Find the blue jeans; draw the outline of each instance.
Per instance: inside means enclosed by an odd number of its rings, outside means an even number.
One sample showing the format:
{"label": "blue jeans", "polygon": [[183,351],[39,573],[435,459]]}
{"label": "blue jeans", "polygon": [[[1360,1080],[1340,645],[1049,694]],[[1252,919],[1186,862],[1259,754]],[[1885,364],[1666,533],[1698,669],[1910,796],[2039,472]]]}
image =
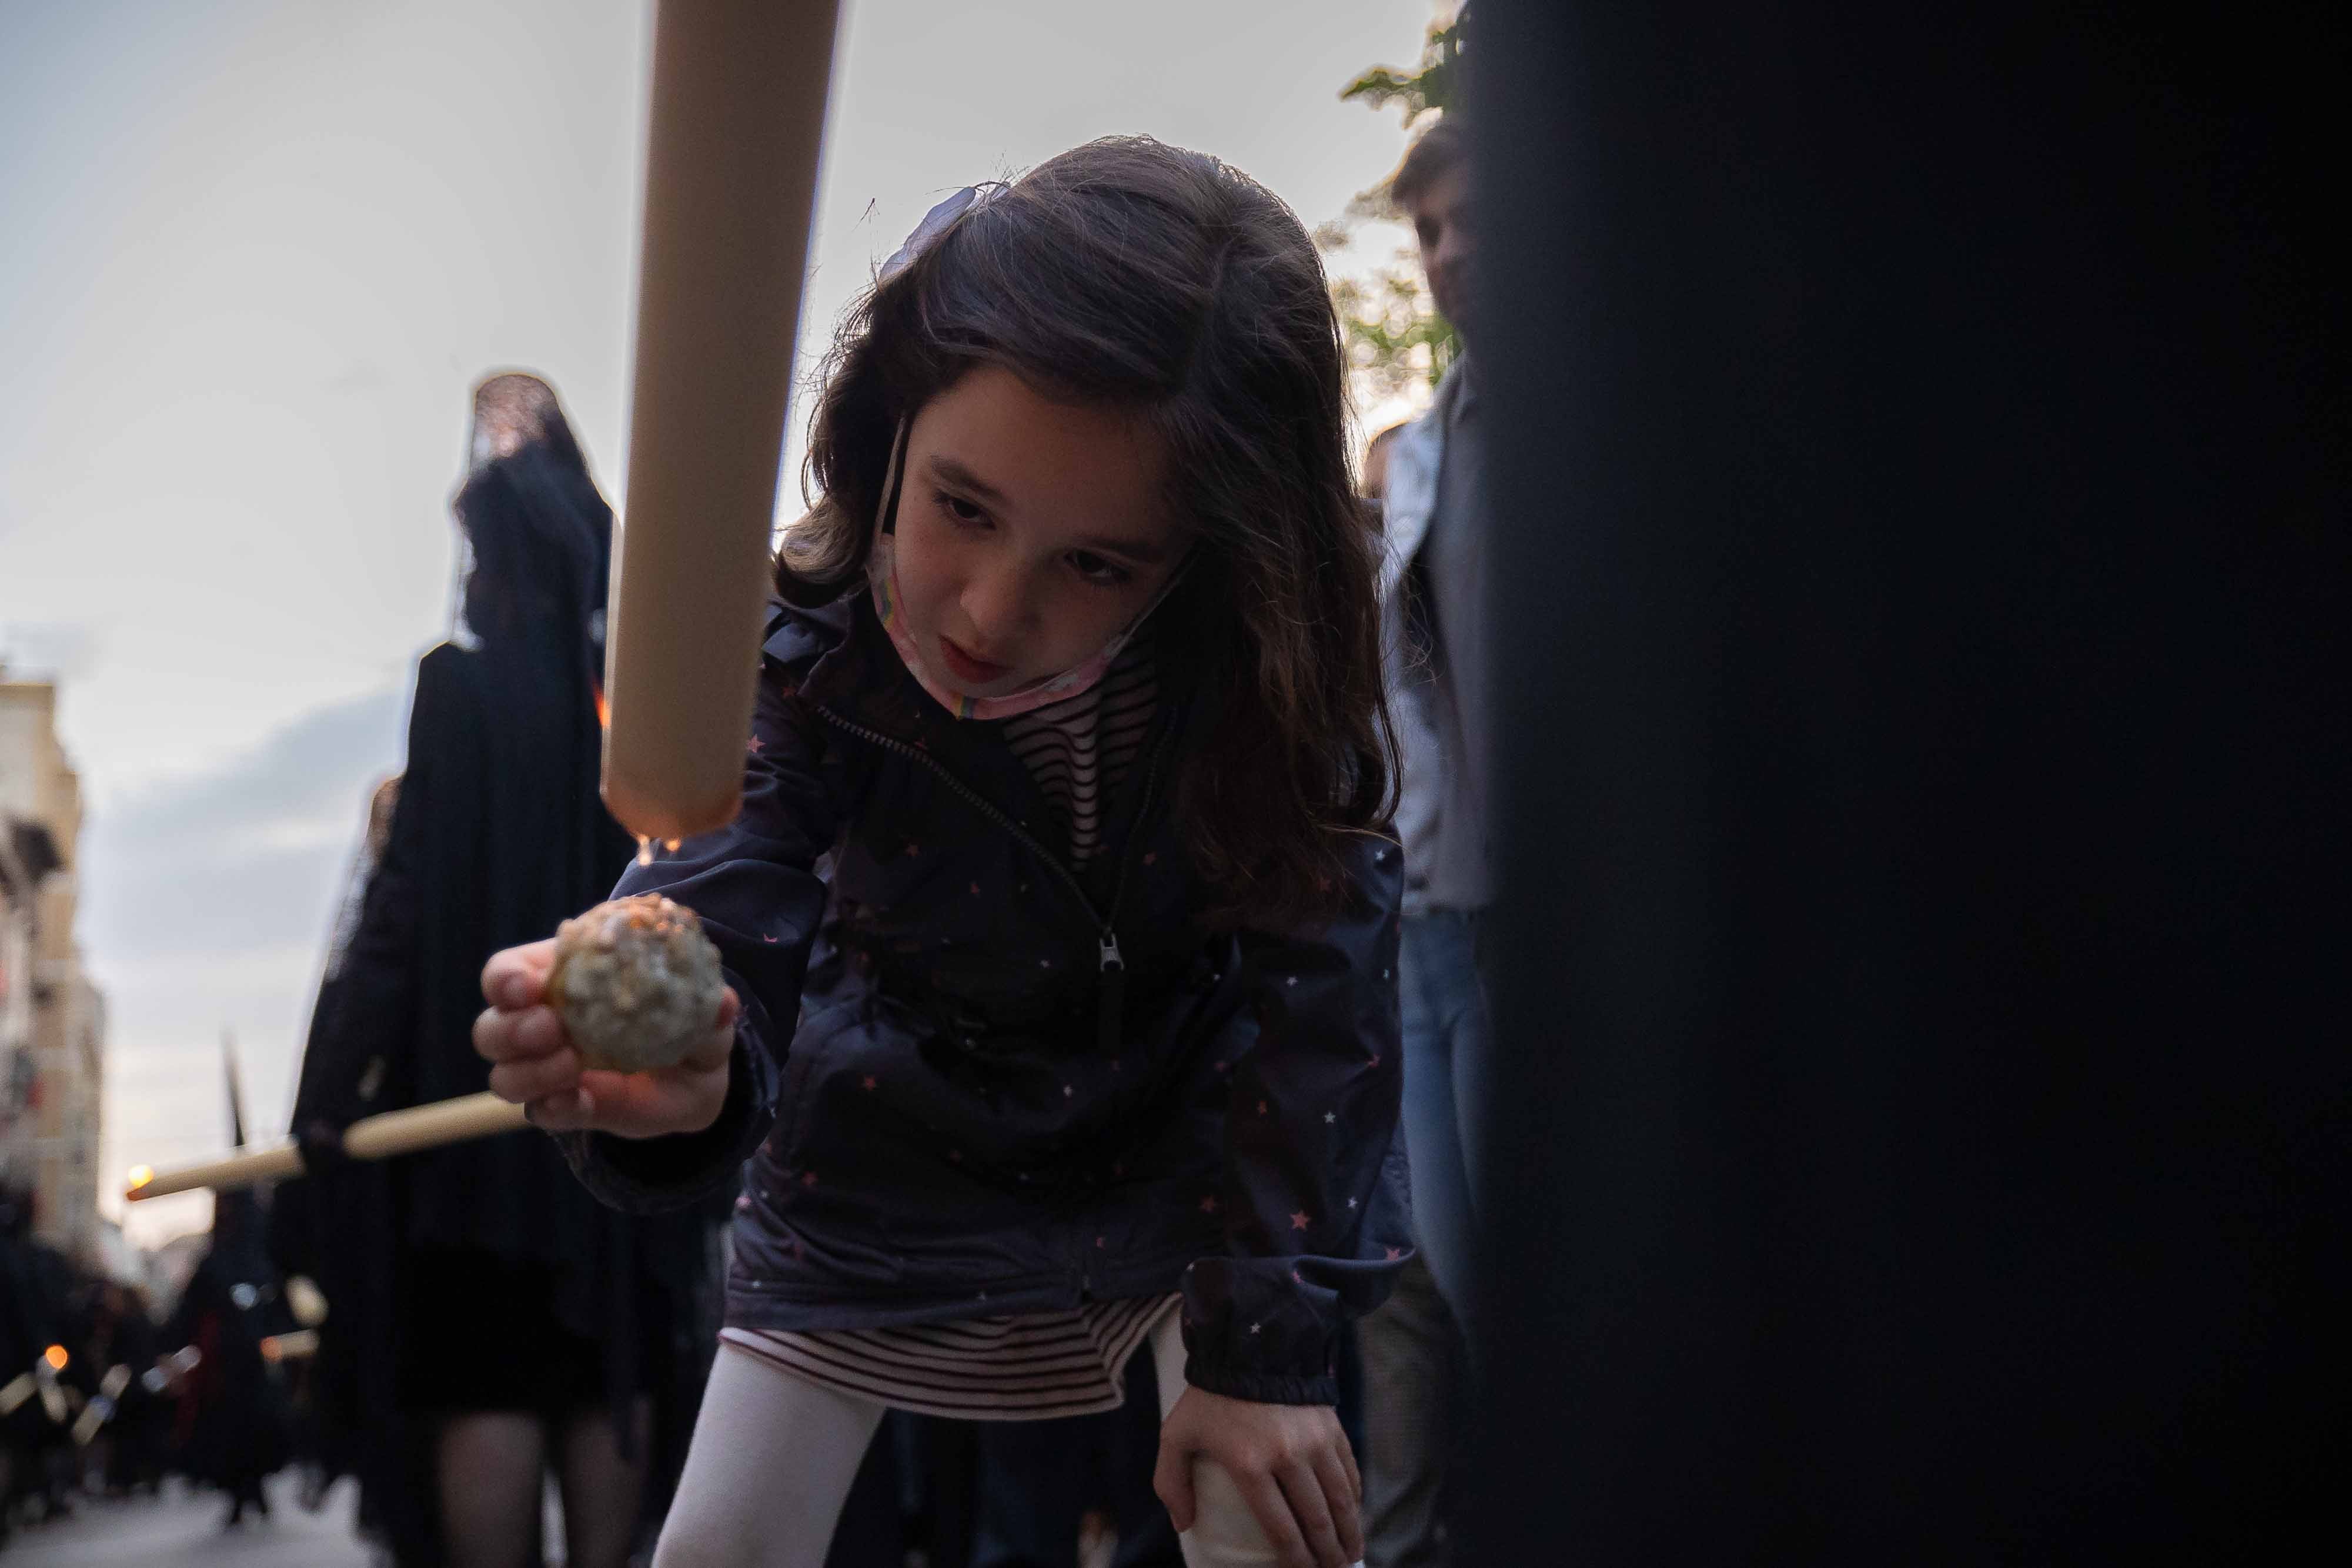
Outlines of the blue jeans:
{"label": "blue jeans", "polygon": [[1475,914],[1440,908],[1404,918],[1402,925],[1400,982],[1404,1070],[1402,1119],[1412,1178],[1415,1236],[1440,1289],[1466,1329],[1473,1319],[1469,1310],[1479,1166],[1475,1130],[1486,1081],[1487,1009],[1477,967]]}
{"label": "blue jeans", "polygon": [[1461,1416],[1465,1370],[1455,1322],[1426,1263],[1425,1253],[1406,1262],[1387,1301],[1358,1324],[1365,1385],[1366,1435],[1358,1449],[1362,1475],[1362,1515],[1367,1568],[1448,1568],[1452,1562],[1453,1511],[1458,1500],[1449,1478],[1468,1424]]}

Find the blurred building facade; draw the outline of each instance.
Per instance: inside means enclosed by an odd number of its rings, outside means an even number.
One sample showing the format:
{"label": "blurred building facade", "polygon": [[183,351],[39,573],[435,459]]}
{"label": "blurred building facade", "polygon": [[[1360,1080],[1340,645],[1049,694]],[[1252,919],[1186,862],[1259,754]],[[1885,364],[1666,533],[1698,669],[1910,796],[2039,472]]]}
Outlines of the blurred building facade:
{"label": "blurred building facade", "polygon": [[0,1179],[34,1193],[36,1233],[73,1258],[94,1262],[100,1244],[97,1194],[103,1082],[103,998],[85,971],[75,935],[77,900],[76,856],[81,821],[80,787],[56,732],[57,686],[49,682],[11,679],[0,669]]}

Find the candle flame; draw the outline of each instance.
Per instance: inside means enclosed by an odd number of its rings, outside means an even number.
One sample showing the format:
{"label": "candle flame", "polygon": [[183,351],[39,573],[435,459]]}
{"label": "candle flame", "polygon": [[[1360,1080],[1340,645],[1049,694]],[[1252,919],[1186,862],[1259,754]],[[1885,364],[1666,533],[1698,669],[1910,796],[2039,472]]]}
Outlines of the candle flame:
{"label": "candle flame", "polygon": [[131,1168],[126,1178],[128,1191],[136,1192],[153,1181],[154,1172],[151,1166],[140,1165]]}
{"label": "candle flame", "polygon": [[610,729],[610,703],[602,686],[598,685],[594,689],[594,704],[601,728]]}
{"label": "candle flame", "polygon": [[63,1371],[69,1363],[69,1354],[62,1344],[52,1343],[44,1351],[44,1359],[53,1371]]}

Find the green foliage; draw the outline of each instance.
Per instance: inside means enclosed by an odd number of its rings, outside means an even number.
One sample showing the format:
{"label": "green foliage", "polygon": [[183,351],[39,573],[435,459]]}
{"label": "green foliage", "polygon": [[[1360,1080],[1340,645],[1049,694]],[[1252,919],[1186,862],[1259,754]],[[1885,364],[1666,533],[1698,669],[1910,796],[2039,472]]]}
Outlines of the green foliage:
{"label": "green foliage", "polygon": [[1366,405],[1397,397],[1419,380],[1434,386],[1458,350],[1459,340],[1451,325],[1436,311],[1411,252],[1400,252],[1397,264],[1379,269],[1366,278],[1341,277],[1331,284],[1332,298],[1346,340],[1350,371],[1359,404]]}
{"label": "green foliage", "polygon": [[1460,15],[1448,21],[1433,24],[1425,40],[1419,69],[1407,73],[1385,66],[1370,68],[1339,92],[1342,101],[1360,100],[1377,110],[1394,103],[1402,105],[1403,123],[1409,130],[1424,113],[1442,112],[1452,106],[1459,87],[1459,61],[1465,20]]}
{"label": "green foliage", "polygon": [[[1345,336],[1356,398],[1360,406],[1397,397],[1420,380],[1434,386],[1459,350],[1459,340],[1451,325],[1437,314],[1412,250],[1364,278],[1339,278],[1331,286],[1333,303]],[[1465,16],[1458,13],[1451,19],[1431,25],[1417,69],[1409,72],[1384,66],[1369,68],[1339,92],[1341,101],[1359,101],[1378,111],[1397,104],[1407,129],[1444,114],[1458,94]],[[1326,250],[1344,246],[1361,224],[1398,218],[1386,179],[1352,199],[1341,217],[1318,226],[1314,238]]]}

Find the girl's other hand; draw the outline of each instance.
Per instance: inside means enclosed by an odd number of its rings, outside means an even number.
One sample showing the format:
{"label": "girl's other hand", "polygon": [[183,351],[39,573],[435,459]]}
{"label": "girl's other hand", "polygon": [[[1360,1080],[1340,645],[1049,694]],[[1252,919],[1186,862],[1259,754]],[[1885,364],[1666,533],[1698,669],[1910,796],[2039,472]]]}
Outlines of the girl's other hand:
{"label": "girl's other hand", "polygon": [[1188,1385],[1163,1423],[1153,1485],[1180,1532],[1192,1528],[1198,1510],[1192,1460],[1211,1459],[1229,1476],[1286,1568],[1349,1568],[1362,1559],[1360,1470],[1332,1406],[1291,1406],[1240,1400]]}
{"label": "girl's other hand", "polygon": [[714,1122],[724,1105],[739,1000],[730,988],[723,992],[718,1019],[701,1042],[676,1067],[636,1072],[585,1069],[558,1015],[544,998],[555,943],[548,939],[498,952],[485,967],[481,985],[489,1007],[477,1019],[472,1033],[477,1051],[491,1063],[488,1088],[501,1098],[524,1106],[529,1121],[550,1132],[599,1131],[635,1139],[704,1130]]}

